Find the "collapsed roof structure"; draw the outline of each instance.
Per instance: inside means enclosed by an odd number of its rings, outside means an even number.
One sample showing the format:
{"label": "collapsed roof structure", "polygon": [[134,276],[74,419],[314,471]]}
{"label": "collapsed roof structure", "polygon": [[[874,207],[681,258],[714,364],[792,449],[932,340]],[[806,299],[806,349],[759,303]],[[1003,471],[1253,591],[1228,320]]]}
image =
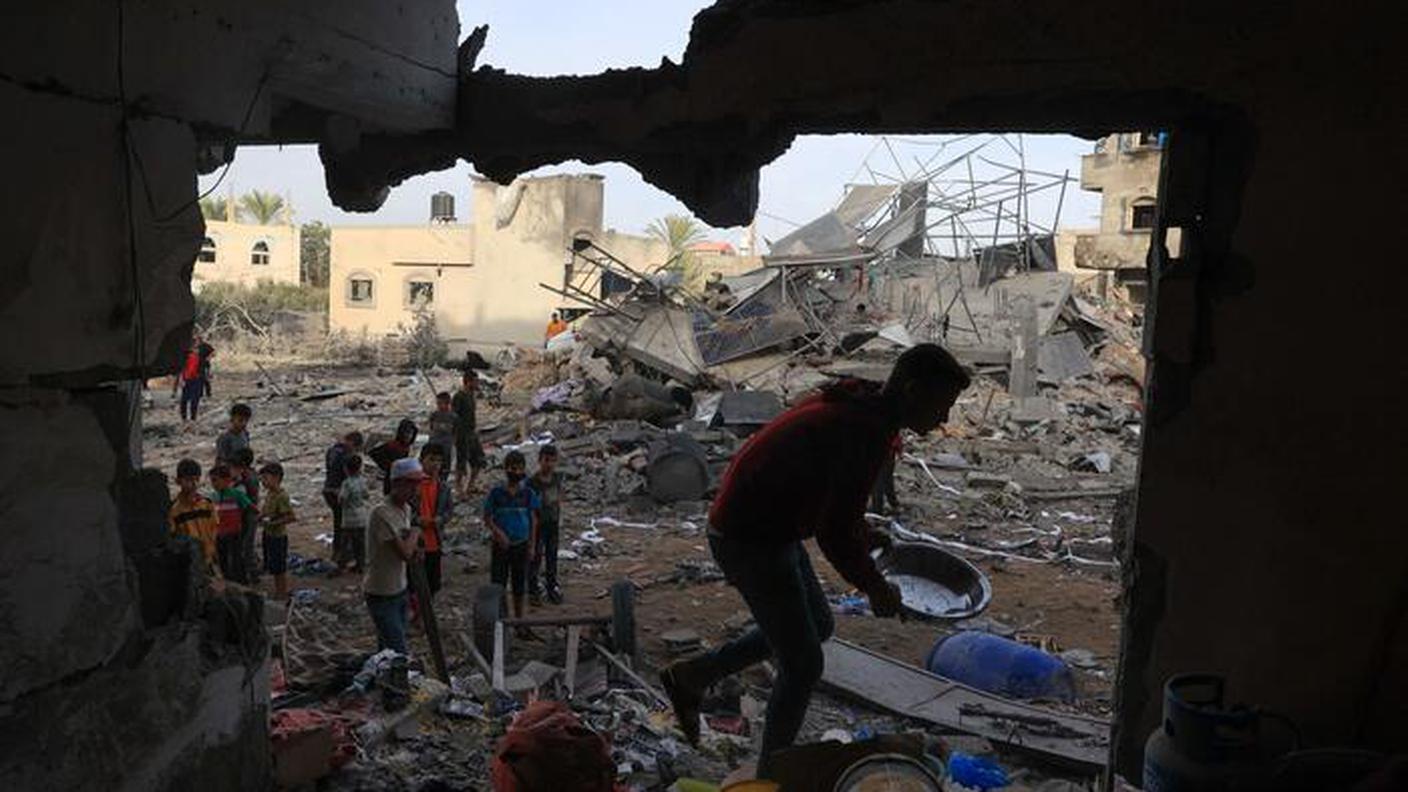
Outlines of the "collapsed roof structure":
{"label": "collapsed roof structure", "polygon": [[[1054,382],[1090,371],[1087,349],[1100,342],[1109,327],[1073,297],[1073,276],[1056,271],[1055,233],[1070,176],[1027,169],[1023,136],[991,134],[911,141],[879,138],[858,171],[870,181],[847,184],[836,206],[772,243],[759,269],[710,286],[727,299],[703,301],[683,290],[673,259],[651,272],[637,272],[592,240],[574,240],[564,287],[542,286],[584,306],[593,314],[578,325],[577,338],[600,350],[631,359],[638,366],[691,386],[706,378],[735,382],[724,364],[767,354],[794,356],[817,349],[850,351],[877,336],[901,347],[925,340],[943,343],[968,364],[995,373],[1019,363],[1029,369],[1011,378],[1023,397],[1034,397],[1037,379]],[[900,151],[923,146],[910,168],[903,165]],[[1033,339],[1021,338],[1026,323],[1035,327]]]}

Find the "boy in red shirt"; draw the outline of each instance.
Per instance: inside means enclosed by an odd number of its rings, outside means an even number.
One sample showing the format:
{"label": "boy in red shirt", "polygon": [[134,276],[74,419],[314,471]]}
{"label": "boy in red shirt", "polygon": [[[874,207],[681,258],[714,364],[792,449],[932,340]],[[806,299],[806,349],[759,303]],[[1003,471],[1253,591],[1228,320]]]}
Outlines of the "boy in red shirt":
{"label": "boy in red shirt", "polygon": [[257,517],[258,511],[253,501],[236,485],[228,465],[218,464],[211,468],[209,475],[214,492],[217,522],[216,548],[218,561],[222,576],[227,580],[245,584],[250,581],[241,542],[241,532],[248,518]]}
{"label": "boy in red shirt", "polygon": [[432,596],[440,590],[442,584],[441,563],[441,532],[452,511],[453,505],[450,485],[442,476],[445,452],[438,444],[427,444],[420,453],[420,460],[426,477],[419,481],[413,519],[421,527],[420,540],[424,555],[423,561],[428,590]]}

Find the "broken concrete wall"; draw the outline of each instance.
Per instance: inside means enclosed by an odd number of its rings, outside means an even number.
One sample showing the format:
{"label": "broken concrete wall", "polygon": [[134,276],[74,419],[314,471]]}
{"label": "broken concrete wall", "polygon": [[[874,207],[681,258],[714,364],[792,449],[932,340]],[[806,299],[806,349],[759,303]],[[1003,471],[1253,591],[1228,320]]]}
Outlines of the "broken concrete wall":
{"label": "broken concrete wall", "polygon": [[8,539],[0,564],[0,726],[0,789],[261,789],[269,784],[267,641],[258,597],[216,596],[205,586],[191,548],[166,534],[167,485],[161,474],[141,470],[140,414],[131,380],[174,370],[189,339],[192,309],[189,277],[204,229],[196,203],[196,174],[222,161],[209,150],[234,139],[355,140],[359,128],[413,130],[441,127],[453,111],[456,29],[452,2],[435,2],[406,17],[400,7],[360,0],[329,8],[309,3],[130,1],[99,5],[63,0],[15,8],[0,36],[0,101],[6,110],[0,143],[6,177],[0,185],[0,322],[9,340],[0,351],[0,514]]}
{"label": "broken concrete wall", "polygon": [[[1408,538],[1391,526],[1402,522],[1391,495],[1402,478],[1405,431],[1400,408],[1407,383],[1397,346],[1361,341],[1402,337],[1402,287],[1326,289],[1323,271],[1303,252],[1309,240],[1286,229],[1313,228],[1318,212],[1296,185],[1314,171],[1303,142],[1311,138],[1331,151],[1349,147],[1397,153],[1394,133],[1364,108],[1390,99],[1372,92],[1344,95],[1319,81],[1303,86],[1272,83],[1263,103],[1250,107],[1249,127],[1234,123],[1202,136],[1174,136],[1163,223],[1192,234],[1180,250],[1158,250],[1147,427],[1133,549],[1134,570],[1126,627],[1117,757],[1125,774],[1135,772],[1144,739],[1161,716],[1161,683],[1171,674],[1187,670],[1227,674],[1232,699],[1284,713],[1297,721],[1310,745],[1362,744],[1388,750],[1408,743]],[[1368,227],[1393,223],[1392,201],[1378,201],[1373,175],[1348,168],[1321,178],[1316,188],[1354,197]],[[1375,262],[1375,244],[1365,235],[1336,253],[1348,261]],[[1308,99],[1321,109],[1320,121],[1288,124]]]}

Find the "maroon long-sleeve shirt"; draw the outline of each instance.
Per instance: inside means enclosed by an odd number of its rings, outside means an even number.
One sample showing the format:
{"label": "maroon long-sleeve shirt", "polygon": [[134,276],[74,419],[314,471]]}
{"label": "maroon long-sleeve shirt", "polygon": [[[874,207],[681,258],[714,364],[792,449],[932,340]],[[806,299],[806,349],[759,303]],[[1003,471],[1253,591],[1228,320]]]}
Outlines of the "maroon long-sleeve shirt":
{"label": "maroon long-sleeve shirt", "polygon": [[791,407],[749,439],[731,461],[710,511],[710,525],[723,535],[761,544],[795,541],[814,536],[827,559],[849,583],[868,593],[884,581],[869,554],[871,548],[864,514],[869,494],[898,433],[898,421],[873,385],[848,379]]}

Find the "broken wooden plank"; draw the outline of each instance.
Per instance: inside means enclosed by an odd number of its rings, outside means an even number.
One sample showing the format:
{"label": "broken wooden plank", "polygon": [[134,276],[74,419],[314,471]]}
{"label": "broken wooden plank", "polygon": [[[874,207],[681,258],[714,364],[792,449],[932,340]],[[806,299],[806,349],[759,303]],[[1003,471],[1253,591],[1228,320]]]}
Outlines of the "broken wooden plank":
{"label": "broken wooden plank", "polygon": [[822,685],[839,693],[859,699],[890,712],[981,737],[1013,749],[1027,751],[1061,763],[1088,769],[1104,768],[1108,758],[1109,724],[1103,720],[1064,714],[979,691],[834,637],[823,645],[825,662]]}
{"label": "broken wooden plank", "polygon": [[618,670],[625,675],[638,686],[648,692],[661,704],[666,707],[671,707],[669,699],[662,693],[652,686],[641,677],[623,661],[598,642],[592,642],[593,647]]}

